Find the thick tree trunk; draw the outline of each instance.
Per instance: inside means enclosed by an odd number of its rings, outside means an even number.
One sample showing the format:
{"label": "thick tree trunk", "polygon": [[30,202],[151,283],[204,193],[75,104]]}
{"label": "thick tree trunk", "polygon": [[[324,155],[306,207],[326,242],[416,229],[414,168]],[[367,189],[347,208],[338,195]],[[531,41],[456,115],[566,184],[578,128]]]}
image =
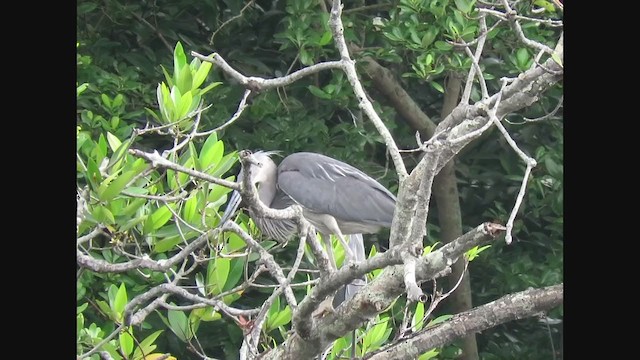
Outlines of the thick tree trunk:
{"label": "thick tree trunk", "polygon": [[[422,139],[427,141],[434,133],[435,125],[404,90],[393,76],[391,72],[372,59],[367,57],[363,61],[366,65],[366,73],[373,81],[379,91],[383,93],[406,122],[414,129],[419,131]],[[434,180],[433,189],[434,198],[436,203],[441,233],[440,237],[443,242],[448,243],[462,234],[461,215],[454,159],[446,164]],[[462,280],[458,288],[448,300],[453,313],[458,313],[471,309],[472,303],[469,276],[468,272]],[[445,97],[441,113],[441,119],[445,118],[458,104],[462,82],[455,74],[451,74],[446,84]],[[475,335],[473,334],[465,338],[462,345],[463,354],[461,359],[468,360],[478,360],[478,353]],[[452,266],[452,272],[449,278],[449,288],[456,284],[464,269],[464,261],[459,261]]]}
{"label": "thick tree trunk", "polygon": [[[439,174],[435,177],[433,185],[433,192],[436,204],[440,228],[440,238],[445,243],[451,242],[462,234],[462,225],[459,195],[457,187],[457,179],[455,173],[455,159],[453,159],[444,166]],[[460,258],[452,267],[452,271],[448,278],[448,289],[454,287],[462,275],[463,277],[455,292],[448,299],[452,314],[461,313],[472,308],[472,300],[469,276],[469,271],[465,272],[464,260]],[[442,119],[449,115],[458,103],[462,81],[456,74],[450,74],[446,84],[444,101],[441,114]],[[463,339],[462,345],[462,353],[459,359],[464,360],[479,360],[475,334],[472,333]]]}

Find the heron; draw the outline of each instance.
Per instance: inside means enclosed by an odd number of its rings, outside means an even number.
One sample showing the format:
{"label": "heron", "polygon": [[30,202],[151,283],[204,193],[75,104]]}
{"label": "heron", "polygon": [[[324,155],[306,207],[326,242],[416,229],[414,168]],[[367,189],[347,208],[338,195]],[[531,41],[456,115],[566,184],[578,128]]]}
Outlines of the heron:
{"label": "heron", "polygon": [[[303,215],[315,228],[325,245],[332,268],[337,269],[329,235],[334,235],[341,241],[347,260],[357,262],[365,259],[363,238],[362,234],[376,233],[383,228],[390,228],[395,208],[396,198],[391,192],[377,181],[360,170],[346,163],[318,153],[306,152],[294,153],[284,158],[278,167],[270,157],[278,152],[270,151],[260,151],[253,153],[255,164],[251,164],[251,182],[257,187],[259,199],[267,206],[274,209],[283,209],[291,205],[298,204],[303,208]],[[294,219],[273,219],[256,216],[249,208],[249,215],[263,234],[277,241],[286,242],[297,235],[297,225]],[[238,191],[234,191],[220,223],[226,222],[236,211],[242,199]],[[355,279],[353,283],[345,287],[344,300],[349,299],[358,288],[364,285],[363,280]],[[244,176],[242,169],[238,175],[238,181],[242,180]],[[345,240],[345,235],[349,235],[349,242]]]}

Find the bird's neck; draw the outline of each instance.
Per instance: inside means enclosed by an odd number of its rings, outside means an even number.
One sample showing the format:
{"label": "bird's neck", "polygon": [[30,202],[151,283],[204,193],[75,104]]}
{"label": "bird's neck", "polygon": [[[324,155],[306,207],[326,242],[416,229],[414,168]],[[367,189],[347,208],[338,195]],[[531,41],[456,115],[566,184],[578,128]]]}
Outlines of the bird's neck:
{"label": "bird's neck", "polygon": [[264,180],[261,183],[258,190],[258,195],[260,199],[266,206],[270,207],[276,193],[277,169],[275,163],[270,161],[262,163],[265,168],[263,170],[266,175]]}

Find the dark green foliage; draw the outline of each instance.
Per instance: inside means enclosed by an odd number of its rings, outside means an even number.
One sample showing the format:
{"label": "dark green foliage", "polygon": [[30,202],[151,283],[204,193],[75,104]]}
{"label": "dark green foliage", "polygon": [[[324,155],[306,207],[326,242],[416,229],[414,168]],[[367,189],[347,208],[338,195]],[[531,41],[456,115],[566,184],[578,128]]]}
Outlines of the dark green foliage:
{"label": "dark green foliage", "polygon": [[[192,50],[207,55],[215,51],[243,74],[270,77],[283,75],[314,63],[338,58],[327,24],[328,15],[321,12],[317,0],[258,1],[246,8],[238,18],[225,24],[248,4],[242,0],[126,2],[110,0],[105,2],[87,1],[78,2],[78,85],[88,84],[78,98],[78,149],[87,171],[78,173],[78,186],[88,185],[97,192],[103,180],[98,169],[103,158],[116,160],[107,133],[122,141],[132,136],[132,129],[160,123],[145,108],[159,113],[156,92],[159,83],[165,80],[161,66],[172,74],[174,45],[181,42],[189,64]],[[363,116],[345,76],[339,71],[328,71],[301,80],[287,87],[258,94],[237,122],[217,135],[224,143],[224,155],[239,149],[281,150],[283,156],[296,151],[316,151],[354,164],[396,192],[398,184],[383,142],[372,124]],[[521,148],[538,162],[527,187],[528,191],[516,220],[513,245],[498,241],[470,265],[474,305],[480,305],[517,290],[560,283],[563,279],[563,138],[562,111],[541,122],[525,122],[522,117],[535,118],[554,110],[563,90],[556,88],[523,113],[509,116],[508,130]],[[364,50],[351,55],[356,59],[370,55],[391,70],[426,114],[439,121],[444,76],[449,73],[465,74],[472,65],[464,52],[454,48],[446,41],[472,40],[478,33],[474,1],[402,0],[377,11],[344,13],[345,36]],[[525,165],[495,129],[467,149],[456,159],[464,231],[490,220],[506,223],[520,186]],[[179,238],[160,204],[136,204],[135,200],[115,198],[118,188],[104,190],[93,208],[93,222],[105,222],[115,227],[117,233],[144,241],[147,232],[163,229],[160,258],[172,255]],[[97,274],[85,271],[78,276],[78,306],[88,304],[83,311],[83,327],[107,336],[115,327],[108,314],[109,290],[124,285],[129,300],[165,279],[158,273]],[[535,318],[501,325],[477,336],[482,359],[552,359],[548,328]],[[490,94],[500,89],[500,76],[513,76],[530,67],[536,54],[520,43],[510,29],[503,27],[491,31],[482,63]],[[214,67],[202,87],[221,80],[223,84],[201,96],[212,107],[202,115],[203,131],[222,125],[235,112],[245,90]],[[167,315],[167,311],[158,312],[133,331],[139,341],[164,328],[155,341],[157,352],[170,352],[179,359],[197,358],[174,331],[191,313]],[[200,321],[197,331],[204,352],[211,357],[235,359],[243,335],[236,323],[223,316],[220,320]],[[380,96],[361,71],[361,77],[377,111],[402,149],[415,147],[414,133]],[[558,29],[543,26],[523,26],[527,37],[553,47]],[[135,139],[137,148],[159,151],[171,146],[171,137],[154,134]],[[247,307],[259,306],[271,291],[253,289],[232,300]],[[228,291],[240,278],[243,263],[236,261],[228,265],[229,282],[215,284]],[[383,335],[403,318],[400,300],[386,316],[390,316],[389,329],[377,329]],[[134,215],[142,210],[145,216],[166,215],[168,224],[150,224],[146,217],[136,224]],[[290,324],[276,324],[267,335],[279,344]],[[556,351],[561,351],[562,323],[549,326]],[[429,238],[438,241],[437,215],[430,211]],[[92,255],[112,262],[123,261],[115,251],[105,250]],[[447,346],[437,355],[442,359],[454,358],[457,346]],[[218,208],[227,200],[224,193],[206,195]],[[295,245],[279,251],[282,261],[294,258]],[[389,245],[385,232],[375,236],[378,250]],[[213,285],[210,268],[199,272],[202,282]],[[365,1],[345,1],[345,10],[365,5]],[[196,140],[193,154],[200,155],[206,139]],[[169,183],[158,183],[155,189],[159,194],[171,190]],[[217,176],[230,177],[231,158]],[[206,197],[194,193],[194,201],[201,209]],[[140,171],[127,159],[125,171]],[[562,320],[561,308],[547,316]],[[180,162],[187,163],[192,153],[184,153]],[[413,154],[406,154],[407,165],[411,168]],[[527,15],[524,1],[517,10]],[[85,349],[92,337],[84,334]],[[474,101],[481,97],[477,90],[471,95]],[[99,237],[97,241],[107,248],[107,241]]]}

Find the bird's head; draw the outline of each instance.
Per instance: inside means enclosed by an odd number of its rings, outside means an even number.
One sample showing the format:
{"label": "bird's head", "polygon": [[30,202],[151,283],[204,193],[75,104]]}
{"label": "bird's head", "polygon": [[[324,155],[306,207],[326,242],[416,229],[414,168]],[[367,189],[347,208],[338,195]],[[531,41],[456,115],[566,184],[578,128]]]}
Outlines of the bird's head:
{"label": "bird's head", "polygon": [[[250,175],[250,180],[258,189],[259,198],[264,202],[271,202],[265,199],[268,193],[272,193],[276,183],[277,177],[277,166],[271,158],[272,155],[280,153],[277,151],[257,151],[254,153],[250,154],[248,172]],[[242,202],[242,198],[239,191],[234,191],[219,224],[224,224],[236,211],[240,206]],[[241,168],[236,181],[242,184],[246,173],[245,168]]]}

